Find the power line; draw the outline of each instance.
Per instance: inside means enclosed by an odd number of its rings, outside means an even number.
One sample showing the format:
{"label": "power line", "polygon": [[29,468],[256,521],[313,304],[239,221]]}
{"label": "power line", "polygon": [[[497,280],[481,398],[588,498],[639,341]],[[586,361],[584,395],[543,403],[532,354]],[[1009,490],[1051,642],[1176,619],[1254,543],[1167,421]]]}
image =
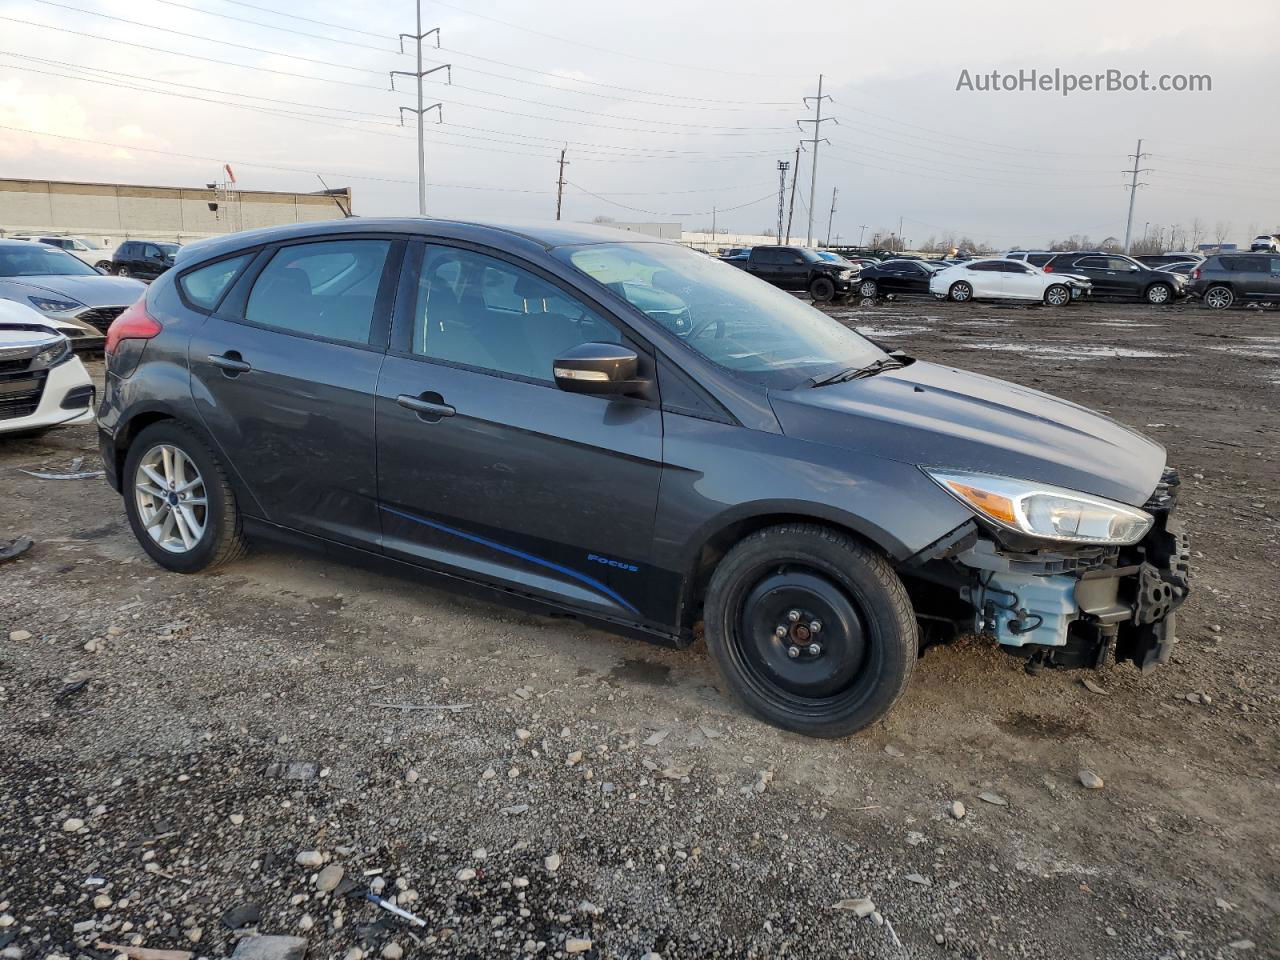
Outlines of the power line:
{"label": "power line", "polygon": [[440,0],[435,0],[437,5],[471,16],[490,21],[548,39],[589,49],[599,52],[666,67],[716,73],[728,75],[758,77],[763,75],[758,72],[731,71],[697,65],[673,63],[606,48],[537,30],[484,14]]}
{"label": "power line", "polygon": [[155,2],[185,10],[223,19],[319,40],[377,51],[384,53],[396,53],[393,49],[376,46],[355,41],[336,38],[266,23],[260,21],[207,10],[173,0],[153,0]]}
{"label": "power line", "polygon": [[[595,193],[575,183],[566,181],[567,185],[571,186],[583,193],[620,208],[655,216],[683,216],[694,217],[710,215],[712,210],[688,213],[675,213],[651,210],[632,206],[608,199],[607,196]],[[745,208],[773,198],[774,194],[772,190],[768,194],[754,200],[731,207],[720,209],[719,212],[723,213]]]}
{"label": "power line", "polygon": [[384,39],[395,40],[389,35],[366,31],[353,26],[306,17],[298,14],[287,13],[240,0],[222,0],[224,2],[250,9],[317,25],[326,26],[346,31]]}

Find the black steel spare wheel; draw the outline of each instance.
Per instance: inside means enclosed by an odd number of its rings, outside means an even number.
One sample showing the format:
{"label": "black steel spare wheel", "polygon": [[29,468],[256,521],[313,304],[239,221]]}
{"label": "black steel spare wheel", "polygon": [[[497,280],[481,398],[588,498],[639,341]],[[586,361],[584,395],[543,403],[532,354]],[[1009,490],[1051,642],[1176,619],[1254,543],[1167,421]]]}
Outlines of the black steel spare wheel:
{"label": "black steel spare wheel", "polygon": [[849,735],[882,717],[904,691],[919,650],[915,620],[904,586],[883,556],[846,534],[817,524],[788,524],[764,529],[739,542],[717,566],[706,599],[704,617],[708,647],[731,689],[751,712],[776,726],[813,736],[834,737]]}
{"label": "black steel spare wheel", "polygon": [[784,566],[762,578],[744,601],[735,637],[748,676],[774,694],[790,695],[806,701],[835,696],[849,687],[864,663],[866,650],[862,623],[851,601],[834,583],[801,567]]}

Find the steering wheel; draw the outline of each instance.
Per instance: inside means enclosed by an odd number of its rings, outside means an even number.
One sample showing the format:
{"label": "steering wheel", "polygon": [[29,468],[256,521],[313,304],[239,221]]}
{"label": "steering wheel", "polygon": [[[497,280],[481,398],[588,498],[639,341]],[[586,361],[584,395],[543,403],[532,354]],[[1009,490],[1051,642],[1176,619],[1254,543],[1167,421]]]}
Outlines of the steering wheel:
{"label": "steering wheel", "polygon": [[713,317],[705,320],[695,326],[685,338],[688,342],[696,339],[706,330],[713,325],[717,327],[715,335],[716,339],[723,339],[725,331],[725,322],[723,317]]}

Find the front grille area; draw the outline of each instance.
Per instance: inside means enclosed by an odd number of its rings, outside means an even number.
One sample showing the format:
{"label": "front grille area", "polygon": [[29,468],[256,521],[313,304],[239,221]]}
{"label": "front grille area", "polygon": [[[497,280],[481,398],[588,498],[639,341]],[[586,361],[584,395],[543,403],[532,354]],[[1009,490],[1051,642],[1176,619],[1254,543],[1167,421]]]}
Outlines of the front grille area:
{"label": "front grille area", "polygon": [[101,332],[105,334],[107,330],[116,317],[120,315],[126,308],[125,306],[96,307],[77,314],[77,319],[88,323]]}
{"label": "front grille area", "polygon": [[[24,417],[33,414],[39,405],[44,388],[47,372],[43,370],[29,373],[24,370],[9,372],[0,372],[0,421]],[[22,363],[24,368],[29,363],[25,359]]]}
{"label": "front grille area", "polygon": [[1180,479],[1176,467],[1166,466],[1156,489],[1144,505],[1145,511],[1157,513],[1171,513],[1176,504],[1180,483]]}

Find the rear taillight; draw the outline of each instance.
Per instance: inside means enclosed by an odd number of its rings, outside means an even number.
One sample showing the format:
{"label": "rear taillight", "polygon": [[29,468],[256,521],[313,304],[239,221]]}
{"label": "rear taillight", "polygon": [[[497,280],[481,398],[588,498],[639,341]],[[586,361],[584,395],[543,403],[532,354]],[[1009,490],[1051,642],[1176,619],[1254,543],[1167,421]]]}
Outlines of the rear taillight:
{"label": "rear taillight", "polygon": [[1201,278],[1201,270],[1198,266],[1191,271],[1191,277],[1193,280],[1197,280]]}
{"label": "rear taillight", "polygon": [[162,332],[163,326],[146,311],[145,298],[140,298],[114,320],[107,331],[105,350],[108,355],[114,354],[120,341],[136,339],[146,340],[153,338]]}
{"label": "rear taillight", "polygon": [[1044,273],[1053,273],[1053,268],[1050,264],[1046,264],[1042,269]]}

